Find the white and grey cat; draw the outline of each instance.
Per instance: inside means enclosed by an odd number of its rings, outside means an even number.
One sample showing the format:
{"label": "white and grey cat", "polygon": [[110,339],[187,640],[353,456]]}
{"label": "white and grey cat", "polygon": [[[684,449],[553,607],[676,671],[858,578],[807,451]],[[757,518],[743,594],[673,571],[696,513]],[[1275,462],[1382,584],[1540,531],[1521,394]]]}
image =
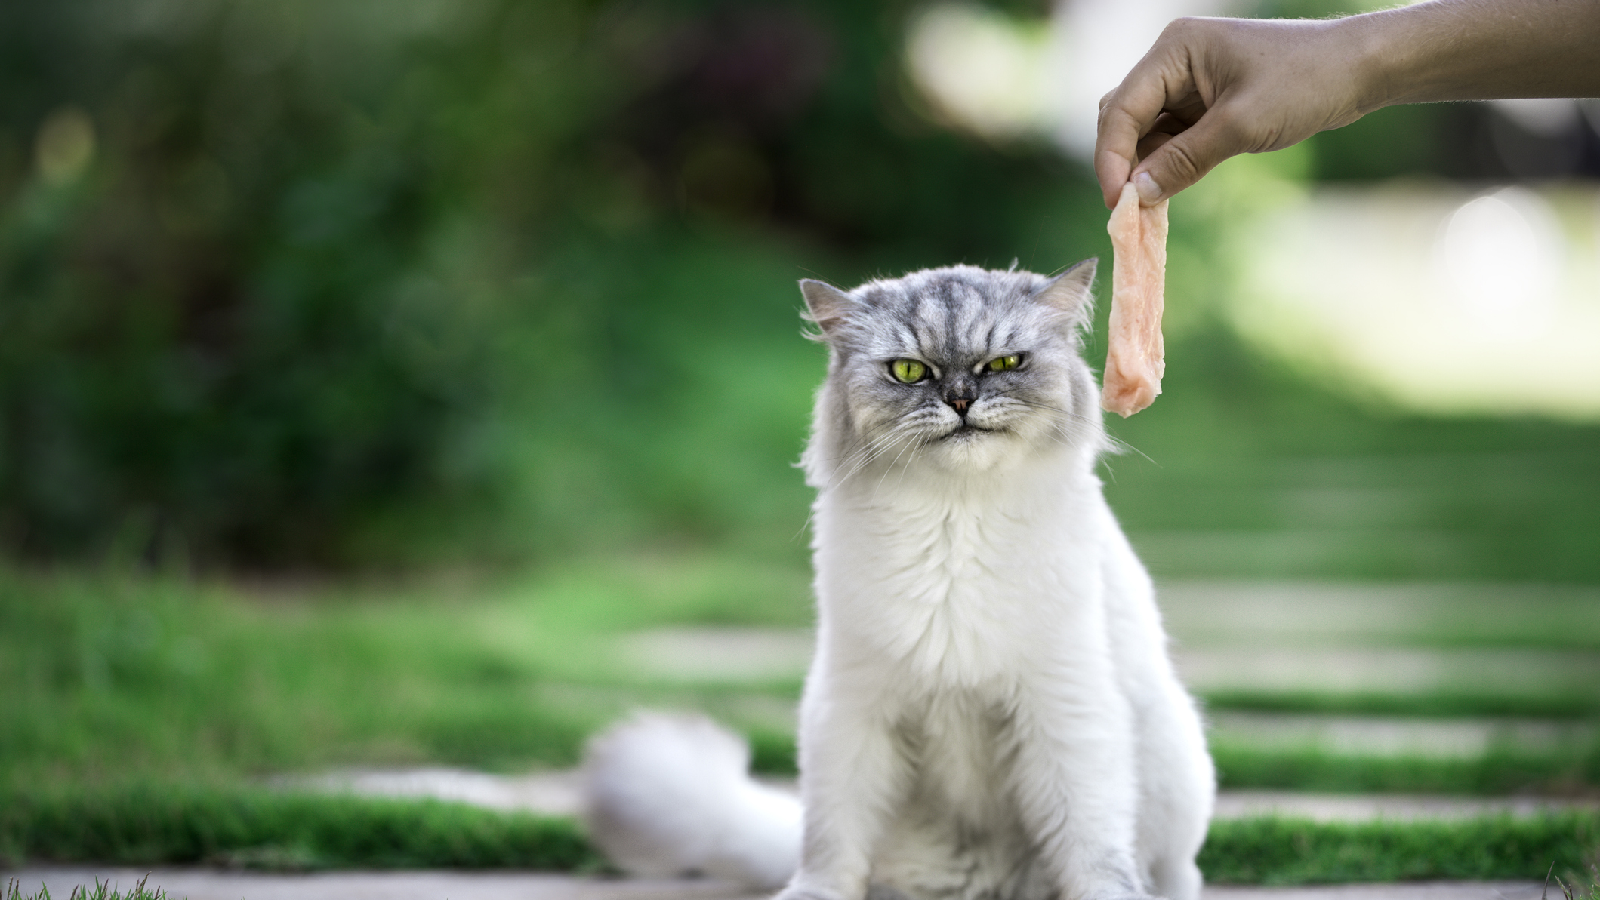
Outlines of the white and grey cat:
{"label": "white and grey cat", "polygon": [[801,707],[799,750],[802,804],[747,779],[745,746],[708,722],[644,715],[594,740],[587,764],[590,827],[597,841],[626,869],[655,875],[694,870],[782,888],[780,900],[890,899],[1104,900],[1157,894],[1175,900],[1198,900],[1202,878],[1194,863],[1211,815],[1215,779],[1196,708],[1174,673],[1150,582],[1104,500],[1092,467],[1107,446],[1093,374],[1081,355],[1095,265],[1091,259],[1056,277],[956,266],[869,282],[848,292],[808,279],[801,290],[831,357],[802,466],[817,492],[813,527],[819,633]]}

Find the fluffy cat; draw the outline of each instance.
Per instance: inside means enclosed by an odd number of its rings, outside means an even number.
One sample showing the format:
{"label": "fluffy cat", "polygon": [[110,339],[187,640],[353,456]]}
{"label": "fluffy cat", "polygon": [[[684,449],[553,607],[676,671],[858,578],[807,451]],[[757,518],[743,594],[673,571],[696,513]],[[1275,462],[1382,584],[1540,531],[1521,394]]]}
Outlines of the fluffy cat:
{"label": "fluffy cat", "polygon": [[1091,259],[1056,277],[956,266],[866,283],[847,293],[817,280],[800,283],[810,313],[831,353],[802,467],[817,493],[813,518],[818,620],[817,646],[801,704],[799,747],[803,806],[747,780],[743,745],[709,723],[644,716],[594,741],[588,764],[591,833],[623,868],[653,874],[697,870],[783,888],[779,900],[978,900],[1105,900],[1158,894],[1173,900],[1198,900],[1201,878],[1193,860],[1206,834],[1215,782],[1197,711],[1172,669],[1151,583],[1103,499],[1093,464],[1107,446],[1093,374],[1081,355],[1095,265]]}

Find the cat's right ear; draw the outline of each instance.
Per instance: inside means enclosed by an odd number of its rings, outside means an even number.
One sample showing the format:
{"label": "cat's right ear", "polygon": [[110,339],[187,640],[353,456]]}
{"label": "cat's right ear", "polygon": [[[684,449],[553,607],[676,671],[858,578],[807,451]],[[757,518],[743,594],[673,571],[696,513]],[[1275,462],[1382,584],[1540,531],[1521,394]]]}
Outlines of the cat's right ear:
{"label": "cat's right ear", "polygon": [[801,279],[799,285],[807,306],[808,314],[804,317],[821,328],[821,334],[813,337],[816,339],[827,340],[834,336],[843,323],[852,303],[848,295],[833,286],[819,280]]}

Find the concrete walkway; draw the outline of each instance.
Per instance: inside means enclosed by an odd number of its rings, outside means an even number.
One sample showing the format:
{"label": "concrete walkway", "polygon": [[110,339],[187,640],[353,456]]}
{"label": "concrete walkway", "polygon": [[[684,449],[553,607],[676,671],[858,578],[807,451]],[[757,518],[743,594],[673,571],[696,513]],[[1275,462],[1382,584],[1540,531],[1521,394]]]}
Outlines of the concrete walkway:
{"label": "concrete walkway", "polygon": [[[568,769],[509,776],[466,770],[437,767],[399,770],[348,769],[299,778],[281,778],[275,783],[332,792],[348,792],[372,796],[443,799],[506,811],[519,810],[549,815],[571,816],[579,813],[582,801],[579,773]],[[1492,814],[1533,815],[1546,811],[1569,809],[1600,809],[1600,798],[1474,797],[1389,794],[1379,795],[1344,795],[1265,791],[1224,791],[1217,797],[1216,818],[1241,818],[1273,814],[1325,821],[1362,821],[1374,819],[1456,819]],[[775,787],[794,791],[793,782],[767,781]]]}
{"label": "concrete walkway", "polygon": [[[353,872],[307,875],[264,874],[184,869],[157,869],[148,873],[147,889],[164,888],[172,900],[449,900],[764,900],[765,896],[718,882],[605,879],[527,873],[411,872],[389,873]],[[1323,886],[1300,888],[1209,886],[1203,900],[1538,900],[1544,887],[1538,882],[1445,882],[1433,883]],[[32,868],[0,875],[0,887],[8,877],[16,877],[25,892],[37,893],[42,883],[55,900],[66,900],[76,885],[94,886],[96,879],[126,892],[147,875],[145,870],[79,867],[75,868]]]}

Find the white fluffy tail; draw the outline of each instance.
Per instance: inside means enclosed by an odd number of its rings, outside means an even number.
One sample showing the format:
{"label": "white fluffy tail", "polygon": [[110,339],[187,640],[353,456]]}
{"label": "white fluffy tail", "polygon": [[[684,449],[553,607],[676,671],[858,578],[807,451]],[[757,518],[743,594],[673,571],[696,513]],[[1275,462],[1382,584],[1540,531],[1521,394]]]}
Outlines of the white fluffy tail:
{"label": "white fluffy tail", "polygon": [[584,761],[585,820],[591,837],[616,866],[633,875],[663,877],[698,874],[731,880],[767,890],[784,885],[797,868],[801,841],[801,806],[797,797],[753,781],[748,774],[750,751],[743,739],[702,716],[640,713],[590,739]]}

